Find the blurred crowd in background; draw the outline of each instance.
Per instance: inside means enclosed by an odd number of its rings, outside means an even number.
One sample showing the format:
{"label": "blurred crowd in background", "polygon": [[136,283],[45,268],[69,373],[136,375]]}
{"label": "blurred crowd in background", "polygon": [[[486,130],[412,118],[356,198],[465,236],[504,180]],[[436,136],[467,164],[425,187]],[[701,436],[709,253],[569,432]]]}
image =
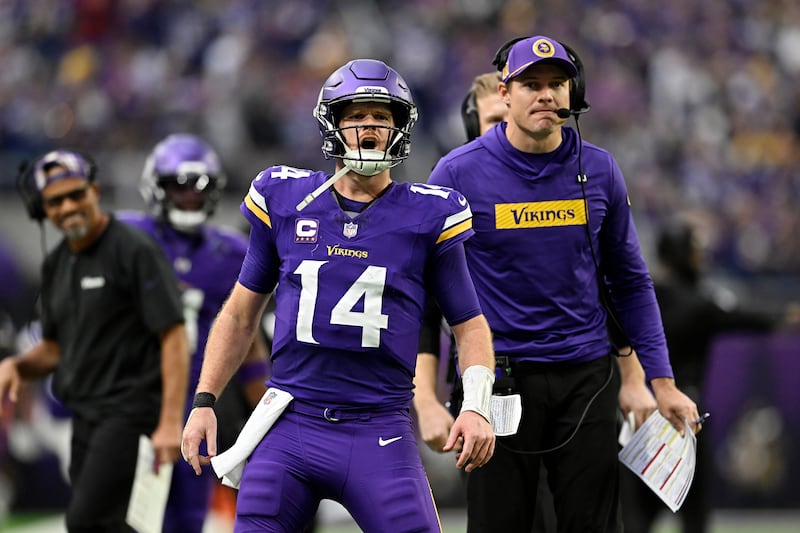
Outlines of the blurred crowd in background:
{"label": "blurred crowd in background", "polygon": [[237,197],[257,171],[277,161],[305,168],[321,164],[320,137],[310,114],[321,79],[352,57],[377,57],[393,65],[409,81],[422,116],[414,132],[413,156],[401,175],[420,182],[441,154],[464,140],[458,112],[461,99],[474,75],[492,68],[491,59],[498,46],[511,37],[545,32],[574,46],[586,65],[587,95],[593,110],[582,118],[583,135],[616,153],[627,179],[639,225],[645,228],[678,211],[695,211],[704,221],[718,266],[745,275],[796,273],[800,267],[800,211],[796,207],[800,193],[800,4],[791,0],[671,1],[667,6],[647,0],[290,0],[168,1],[144,0],[7,0],[0,2],[0,155],[2,187],[11,189],[16,162],[59,144],[93,152],[106,170],[100,179],[135,185],[141,154],[169,132],[190,131],[206,136],[219,150],[233,179],[230,191]]}
{"label": "blurred crowd in background", "polygon": [[[325,167],[317,125],[311,114],[321,82],[336,68],[353,57],[384,59],[408,80],[421,115],[413,132],[412,155],[392,176],[423,182],[439,157],[465,140],[460,114],[461,101],[475,74],[492,70],[491,59],[499,46],[512,37],[544,33],[572,45],[584,62],[590,112],[579,119],[583,137],[615,153],[626,178],[646,257],[657,229],[679,212],[698,224],[714,271],[757,304],[767,307],[800,297],[800,43],[800,4],[795,0],[673,0],[669,3],[633,0],[0,0],[0,197],[14,202],[17,164],[57,146],[85,150],[98,161],[106,205],[142,207],[136,187],[147,152],[168,133],[186,131],[201,135],[219,150],[229,178],[227,191],[232,213],[257,171],[275,163],[314,168]],[[19,251],[18,227],[31,225],[20,208],[18,221],[4,219],[0,234],[0,257],[3,279],[35,280],[39,272],[13,263]],[[11,302],[22,286],[3,281],[0,297]],[[36,238],[25,245],[41,256]]]}

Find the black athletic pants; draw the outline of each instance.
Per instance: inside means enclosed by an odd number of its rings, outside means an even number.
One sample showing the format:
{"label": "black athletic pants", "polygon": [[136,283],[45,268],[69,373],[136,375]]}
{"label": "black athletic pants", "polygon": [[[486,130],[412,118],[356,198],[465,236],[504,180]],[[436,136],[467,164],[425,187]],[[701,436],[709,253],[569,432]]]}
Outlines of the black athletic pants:
{"label": "black athletic pants", "polygon": [[[619,482],[617,432],[617,413],[619,382],[617,363],[612,355],[586,363],[576,364],[550,363],[513,365],[512,370],[516,390],[522,395],[523,413],[519,431],[515,436],[498,438],[494,455],[487,465],[470,473],[467,479],[468,533],[530,533],[533,522],[541,459],[547,468],[549,485],[553,494],[559,532],[601,533],[622,531],[619,513]],[[566,441],[566,445],[542,454],[532,453],[557,447]]]}
{"label": "black athletic pants", "polygon": [[138,451],[139,435],[144,434],[149,436],[155,429],[155,422],[133,421],[127,418],[110,418],[91,422],[76,416],[73,420],[73,434],[71,442],[71,458],[69,470],[72,491],[66,518],[69,533],[113,533],[134,531],[124,523],[134,477]]}

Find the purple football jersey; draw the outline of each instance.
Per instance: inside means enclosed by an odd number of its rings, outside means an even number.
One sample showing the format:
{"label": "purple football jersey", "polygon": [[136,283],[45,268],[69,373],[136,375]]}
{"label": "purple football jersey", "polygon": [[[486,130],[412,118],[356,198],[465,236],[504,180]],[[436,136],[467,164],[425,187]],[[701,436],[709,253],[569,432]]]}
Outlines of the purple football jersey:
{"label": "purple football jersey", "polygon": [[464,196],[450,188],[408,183],[394,183],[363,212],[351,217],[340,208],[332,192],[326,192],[299,213],[295,206],[328,177],[322,172],[274,166],[257,175],[240,209],[254,226],[261,226],[263,238],[250,243],[250,247],[268,247],[261,257],[277,257],[280,265],[276,280],[260,280],[244,266],[239,282],[254,291],[269,292],[277,280],[276,313],[271,385],[286,390],[299,399],[320,404],[360,407],[404,407],[411,401],[418,337],[425,299],[426,273],[437,256],[472,236],[472,214]]}
{"label": "purple football jersey", "polygon": [[142,230],[153,237],[165,252],[174,268],[181,285],[186,330],[191,346],[192,355],[189,393],[191,398],[200,374],[206,342],[212,323],[236,281],[247,247],[247,238],[241,233],[205,224],[197,235],[179,232],[165,224],[159,224],[152,216],[136,212],[121,212],[117,214],[118,219]]}

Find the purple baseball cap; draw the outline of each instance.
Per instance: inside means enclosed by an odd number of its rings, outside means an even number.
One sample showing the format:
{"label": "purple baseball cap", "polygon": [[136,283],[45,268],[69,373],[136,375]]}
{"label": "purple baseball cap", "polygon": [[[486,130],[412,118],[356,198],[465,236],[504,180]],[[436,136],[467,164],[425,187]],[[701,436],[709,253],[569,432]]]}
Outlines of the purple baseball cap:
{"label": "purple baseball cap", "polygon": [[554,39],[543,36],[534,36],[516,42],[510,49],[508,53],[508,58],[502,72],[502,79],[504,83],[517,76],[530,66],[537,63],[552,63],[564,68],[569,77],[577,77],[578,69],[569,56],[564,46]]}
{"label": "purple baseball cap", "polygon": [[[78,153],[66,150],[56,150],[48,153],[42,157],[35,163],[34,172],[34,177],[37,189],[41,191],[50,184],[56,181],[69,178],[81,178],[91,182],[91,166],[87,160]],[[63,167],[62,171],[48,175],[47,170],[56,165]]]}

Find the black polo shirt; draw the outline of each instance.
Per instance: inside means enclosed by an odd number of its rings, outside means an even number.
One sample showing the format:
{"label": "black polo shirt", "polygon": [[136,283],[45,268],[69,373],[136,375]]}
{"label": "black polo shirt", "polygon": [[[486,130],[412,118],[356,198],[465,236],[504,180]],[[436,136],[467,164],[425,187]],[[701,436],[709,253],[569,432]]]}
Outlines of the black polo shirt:
{"label": "black polo shirt", "polygon": [[118,221],[112,216],[107,229],[89,249],[73,253],[64,239],[47,257],[43,266],[43,337],[59,344],[61,356],[53,381],[55,395],[72,411],[89,420],[120,414],[157,420],[161,401],[161,374],[160,333],[183,320],[182,306],[176,277],[162,250],[144,233]]}

